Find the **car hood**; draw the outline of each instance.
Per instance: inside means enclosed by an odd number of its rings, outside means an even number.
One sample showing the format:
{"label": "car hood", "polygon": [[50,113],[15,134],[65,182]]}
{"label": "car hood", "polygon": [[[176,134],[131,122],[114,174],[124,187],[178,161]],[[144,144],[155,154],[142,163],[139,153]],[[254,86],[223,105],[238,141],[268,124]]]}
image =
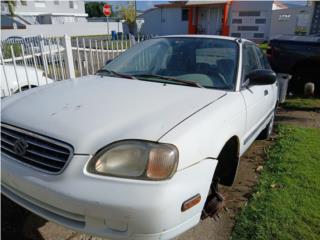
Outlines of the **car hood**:
{"label": "car hood", "polygon": [[7,98],[2,102],[2,122],[16,126],[69,143],[74,147],[75,153],[82,154],[92,154],[103,147],[115,141],[126,139],[141,139],[153,141],[157,141],[166,133],[193,114],[226,94],[222,91],[185,86],[109,77],[93,76],[87,76],[73,80],[66,80],[26,91]]}

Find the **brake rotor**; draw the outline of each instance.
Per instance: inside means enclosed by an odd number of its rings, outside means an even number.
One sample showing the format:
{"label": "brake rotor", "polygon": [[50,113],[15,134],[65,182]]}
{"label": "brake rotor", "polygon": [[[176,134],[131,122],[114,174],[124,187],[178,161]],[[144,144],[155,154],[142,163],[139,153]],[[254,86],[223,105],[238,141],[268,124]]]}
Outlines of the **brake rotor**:
{"label": "brake rotor", "polygon": [[222,194],[218,192],[218,183],[213,183],[211,187],[211,193],[208,197],[205,204],[204,208],[202,212],[201,218],[202,220],[208,217],[216,218],[214,217],[218,216],[218,214],[225,206],[225,200]]}

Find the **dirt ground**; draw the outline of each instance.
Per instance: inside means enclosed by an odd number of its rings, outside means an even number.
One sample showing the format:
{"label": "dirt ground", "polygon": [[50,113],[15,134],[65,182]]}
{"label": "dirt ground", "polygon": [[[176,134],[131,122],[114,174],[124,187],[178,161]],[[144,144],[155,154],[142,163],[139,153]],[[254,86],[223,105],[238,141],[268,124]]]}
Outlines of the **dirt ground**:
{"label": "dirt ground", "polygon": [[280,108],[277,113],[276,123],[283,123],[296,125],[304,127],[316,128],[320,128],[320,111],[299,111],[293,110],[295,111],[283,109]]}
{"label": "dirt ground", "polygon": [[[209,239],[222,240],[228,240],[234,224],[234,219],[236,215],[247,202],[250,197],[259,177],[259,169],[263,164],[266,149],[271,145],[275,138],[275,134],[270,140],[264,141],[259,140],[255,142],[241,159],[235,184],[231,187],[220,188],[226,199],[226,206],[228,210],[220,212],[220,219],[215,220],[211,219],[207,219],[201,222],[195,227],[177,238],[179,240],[205,240]],[[25,240],[86,240],[102,240],[102,238],[94,237],[72,231],[54,223],[45,220],[20,207],[14,203],[2,196],[1,198],[2,216],[1,220],[2,232],[2,240],[18,239]],[[277,114],[276,123],[280,123],[293,124],[306,127],[313,127],[320,128],[320,112],[291,111],[280,109]]]}

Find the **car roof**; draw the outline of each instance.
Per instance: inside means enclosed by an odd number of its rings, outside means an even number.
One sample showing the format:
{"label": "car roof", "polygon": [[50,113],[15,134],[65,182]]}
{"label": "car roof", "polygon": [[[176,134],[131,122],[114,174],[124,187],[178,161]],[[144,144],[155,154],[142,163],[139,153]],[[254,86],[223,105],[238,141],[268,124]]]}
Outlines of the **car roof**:
{"label": "car roof", "polygon": [[229,40],[234,41],[239,40],[244,41],[251,42],[250,40],[239,38],[232,37],[228,36],[212,35],[208,35],[192,34],[186,34],[184,35],[169,35],[157,36],[160,37],[172,38],[176,37],[199,38],[209,38],[216,39]]}

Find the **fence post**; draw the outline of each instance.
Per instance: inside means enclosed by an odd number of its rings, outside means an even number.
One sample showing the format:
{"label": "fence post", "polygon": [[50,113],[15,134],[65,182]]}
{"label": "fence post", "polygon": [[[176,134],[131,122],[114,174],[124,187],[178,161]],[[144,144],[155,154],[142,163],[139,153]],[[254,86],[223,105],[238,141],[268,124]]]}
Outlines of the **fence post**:
{"label": "fence post", "polygon": [[65,48],[64,60],[65,62],[66,68],[66,72],[67,78],[75,78],[75,71],[73,58],[72,49],[71,41],[71,37],[67,35],[64,35],[63,40],[63,44]]}

